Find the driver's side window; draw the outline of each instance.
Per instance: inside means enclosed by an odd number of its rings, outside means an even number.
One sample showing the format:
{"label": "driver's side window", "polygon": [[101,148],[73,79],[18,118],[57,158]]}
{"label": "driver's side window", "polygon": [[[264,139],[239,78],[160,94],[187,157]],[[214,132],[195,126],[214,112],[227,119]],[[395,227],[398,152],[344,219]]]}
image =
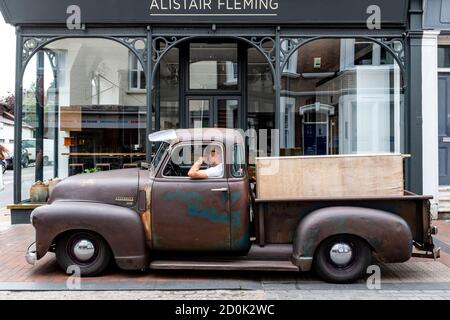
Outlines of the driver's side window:
{"label": "driver's side window", "polygon": [[[161,174],[165,177],[180,177],[189,178],[188,173],[193,164],[201,157],[207,158],[207,154],[208,155],[212,146],[218,147],[217,149],[223,154],[223,149],[220,145],[215,143],[211,144],[188,144],[186,143],[174,146],[170,156]],[[204,162],[200,169],[205,170],[209,168],[208,162]]]}

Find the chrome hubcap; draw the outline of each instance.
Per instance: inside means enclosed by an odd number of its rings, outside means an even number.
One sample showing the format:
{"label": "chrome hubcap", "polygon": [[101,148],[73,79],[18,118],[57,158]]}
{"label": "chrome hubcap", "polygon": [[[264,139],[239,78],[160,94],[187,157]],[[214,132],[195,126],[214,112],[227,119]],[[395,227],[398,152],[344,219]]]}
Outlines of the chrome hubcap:
{"label": "chrome hubcap", "polygon": [[350,246],[345,243],[337,243],[331,248],[330,253],[330,255],[331,261],[335,264],[339,266],[345,266],[351,261],[352,257],[352,250]]}
{"label": "chrome hubcap", "polygon": [[95,252],[95,249],[93,244],[91,241],[83,239],[83,240],[78,241],[75,245],[73,251],[76,258],[80,261],[87,261],[93,257]]}

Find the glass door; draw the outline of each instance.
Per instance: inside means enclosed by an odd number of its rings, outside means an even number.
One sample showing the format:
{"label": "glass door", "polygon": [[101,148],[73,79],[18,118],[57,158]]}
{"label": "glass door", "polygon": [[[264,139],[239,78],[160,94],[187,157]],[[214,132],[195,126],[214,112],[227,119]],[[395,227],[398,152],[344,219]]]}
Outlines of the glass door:
{"label": "glass door", "polygon": [[201,96],[203,97],[187,97],[187,122],[189,128],[206,128],[210,127],[221,128],[241,128],[241,119],[240,115],[241,111],[240,97],[216,96],[211,96],[207,97]]}
{"label": "glass door", "polygon": [[187,97],[187,112],[188,120],[187,118],[188,128],[205,128],[213,126],[213,119],[211,110],[213,98],[209,97]]}
{"label": "glass door", "polygon": [[215,119],[214,123],[214,127],[223,128],[241,128],[240,115],[241,110],[240,105],[240,101],[239,97],[215,97],[214,102],[214,107],[215,113],[214,115]]}

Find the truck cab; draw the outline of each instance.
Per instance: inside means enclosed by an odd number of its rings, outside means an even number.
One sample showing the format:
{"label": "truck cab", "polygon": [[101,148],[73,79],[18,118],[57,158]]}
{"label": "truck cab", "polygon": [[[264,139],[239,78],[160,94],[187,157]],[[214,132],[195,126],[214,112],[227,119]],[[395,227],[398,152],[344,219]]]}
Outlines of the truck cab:
{"label": "truck cab", "polygon": [[[170,144],[166,141],[162,143],[151,169],[151,200],[150,204],[152,213],[152,246],[154,250],[168,251],[231,253],[246,254],[250,248],[249,180],[246,170],[244,150],[242,137],[232,131],[223,131],[213,129],[209,131],[202,131],[202,137],[195,137],[194,131],[187,130],[183,133],[178,132],[177,142]],[[223,162],[223,175],[219,177],[193,180],[188,175],[188,171],[196,160],[200,157],[207,156],[212,147],[218,153]],[[206,169],[208,164],[203,162],[202,169]]]}

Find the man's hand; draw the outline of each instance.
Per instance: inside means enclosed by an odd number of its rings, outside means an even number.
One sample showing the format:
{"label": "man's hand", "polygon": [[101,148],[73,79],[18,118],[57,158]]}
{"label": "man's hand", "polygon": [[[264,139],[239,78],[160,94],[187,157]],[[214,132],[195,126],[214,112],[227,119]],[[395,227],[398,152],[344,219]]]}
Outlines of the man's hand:
{"label": "man's hand", "polygon": [[191,168],[188,173],[188,176],[192,178],[193,179],[207,179],[208,177],[206,173],[204,171],[200,170],[201,166],[205,161],[206,159],[203,157],[199,157],[197,161],[195,162]]}

